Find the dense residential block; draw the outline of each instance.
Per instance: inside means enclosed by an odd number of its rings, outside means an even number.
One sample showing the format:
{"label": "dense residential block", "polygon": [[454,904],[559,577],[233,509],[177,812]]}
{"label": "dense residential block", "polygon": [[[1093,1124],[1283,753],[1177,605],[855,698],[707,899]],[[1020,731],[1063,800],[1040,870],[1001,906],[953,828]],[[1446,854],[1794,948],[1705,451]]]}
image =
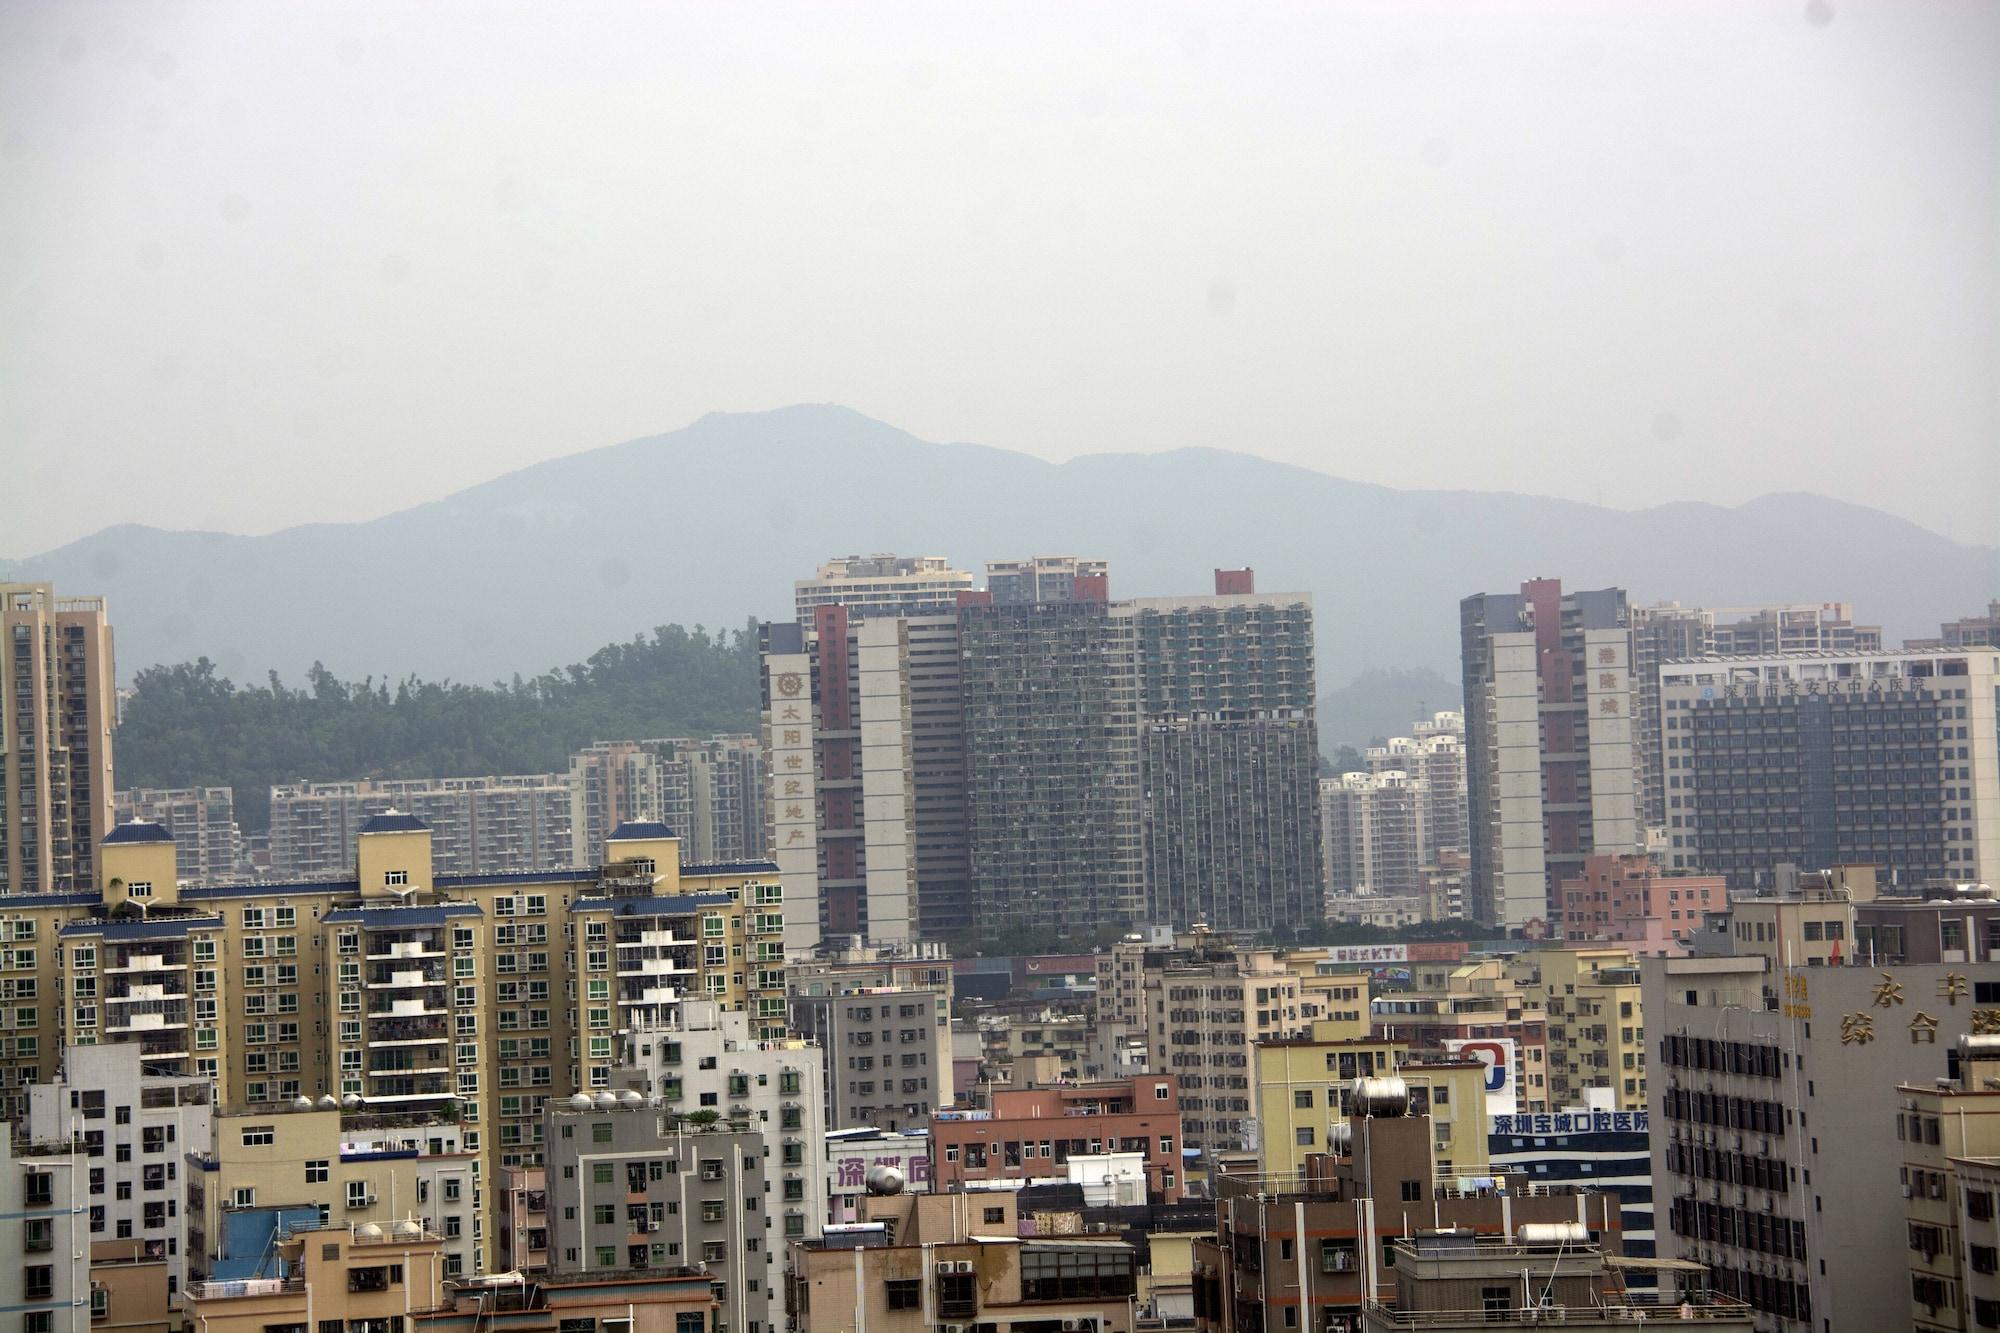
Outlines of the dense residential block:
{"label": "dense residential block", "polygon": [[551,1104],[547,1112],[548,1265],[553,1272],[630,1276],[702,1265],[716,1297],[744,1333],[768,1333],[773,1307],[765,1221],[775,1160],[766,1160],[764,1134],[748,1127],[693,1125],[656,1098],[627,1089],[581,1095]]}
{"label": "dense residential block", "polygon": [[[383,813],[361,828],[352,877],[303,883],[179,889],[175,845],[159,825],[122,824],[103,841],[94,892],[0,897],[9,948],[0,952],[0,985],[32,1020],[7,1031],[0,1060],[15,1115],[26,1109],[28,1085],[55,1078],[63,1045],[132,1044],[148,1072],[211,1080],[218,1112],[283,1112],[301,1098],[336,1097],[344,1114],[417,1118],[455,1114],[485,1183],[502,1167],[538,1163],[547,1100],[609,1087],[624,1029],[670,1022],[687,994],[745,1014],[755,1038],[784,1035],[786,986],[780,889],[770,862],[683,867],[676,838],[663,826],[634,824],[613,832],[605,866],[521,874],[434,875],[429,828],[409,814]],[[476,1246],[470,1269],[488,1266]]]}
{"label": "dense residential block", "polygon": [[178,876],[183,883],[193,886],[227,885],[252,878],[246,842],[235,817],[233,789],[225,785],[170,789],[144,788],[118,791],[115,796],[116,823],[142,821],[160,824],[175,840]]}
{"label": "dense residential block", "polygon": [[560,774],[530,774],[509,776],[308,782],[273,786],[270,799],[270,879],[278,882],[343,877],[353,872],[358,833],[370,820],[391,809],[413,814],[430,829],[435,874],[495,874],[564,869],[582,862],[572,861],[569,785]]}

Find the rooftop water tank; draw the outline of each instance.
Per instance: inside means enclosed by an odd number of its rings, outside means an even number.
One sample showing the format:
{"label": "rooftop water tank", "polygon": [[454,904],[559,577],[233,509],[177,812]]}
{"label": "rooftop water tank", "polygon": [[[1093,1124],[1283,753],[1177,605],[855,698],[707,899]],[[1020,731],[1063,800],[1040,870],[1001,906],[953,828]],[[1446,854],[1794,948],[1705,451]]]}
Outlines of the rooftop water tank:
{"label": "rooftop water tank", "polygon": [[1523,1246],[1550,1247],[1578,1246],[1589,1243],[1588,1228],[1581,1222],[1572,1220],[1559,1222],[1524,1223],[1517,1227],[1516,1238]]}
{"label": "rooftop water tank", "polygon": [[1360,1077],[1351,1084],[1352,1114],[1368,1118],[1399,1117],[1407,1113],[1409,1096],[1406,1080],[1396,1076]]}
{"label": "rooftop water tank", "polygon": [[898,1168],[885,1164],[879,1164],[869,1167],[865,1175],[865,1186],[870,1195],[887,1196],[901,1194],[905,1186],[905,1177]]}

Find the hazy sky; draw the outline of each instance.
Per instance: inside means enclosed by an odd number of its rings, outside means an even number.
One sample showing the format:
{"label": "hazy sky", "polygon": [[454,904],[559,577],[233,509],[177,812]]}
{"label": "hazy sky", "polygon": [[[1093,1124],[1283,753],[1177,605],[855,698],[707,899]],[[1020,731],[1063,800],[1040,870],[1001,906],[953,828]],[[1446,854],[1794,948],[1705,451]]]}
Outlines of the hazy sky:
{"label": "hazy sky", "polygon": [[0,28],[0,555],[25,555],[119,521],[258,532],[308,520],[370,518],[540,459],[677,427],[707,411],[838,401],[933,439],[973,440],[1049,456],[1214,444],[1394,485],[1526,490],[1622,505],[1805,489],[1886,507],[1962,538],[2000,541],[2000,4],[1911,0],[1567,5],[851,6],[11,3]]}

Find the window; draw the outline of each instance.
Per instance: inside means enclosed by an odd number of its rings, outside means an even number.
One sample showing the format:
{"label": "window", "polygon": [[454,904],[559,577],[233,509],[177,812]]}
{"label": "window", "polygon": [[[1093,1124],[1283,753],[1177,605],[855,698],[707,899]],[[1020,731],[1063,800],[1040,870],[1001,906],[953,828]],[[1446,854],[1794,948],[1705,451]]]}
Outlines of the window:
{"label": "window", "polygon": [[275,1140],[274,1128],[268,1124],[261,1126],[245,1126],[241,1132],[241,1142],[244,1147],[272,1146]]}
{"label": "window", "polygon": [[887,1306],[888,1310],[915,1310],[921,1308],[921,1279],[912,1278],[908,1279],[893,1279],[885,1281]]}
{"label": "window", "polygon": [[148,881],[132,881],[127,886],[128,897],[139,899],[151,898],[154,893],[153,884]]}
{"label": "window", "polygon": [[1005,1211],[1003,1207],[988,1207],[983,1209],[983,1220],[985,1224],[992,1225],[1004,1224],[1005,1218]]}
{"label": "window", "polygon": [[310,1159],[305,1162],[305,1181],[309,1184],[329,1182],[330,1176],[330,1159]]}
{"label": "window", "polygon": [[406,887],[409,882],[409,876],[407,870],[386,870],[384,874],[384,887]]}
{"label": "window", "polygon": [[349,1180],[346,1184],[346,1206],[352,1210],[369,1206],[370,1198],[367,1181]]}

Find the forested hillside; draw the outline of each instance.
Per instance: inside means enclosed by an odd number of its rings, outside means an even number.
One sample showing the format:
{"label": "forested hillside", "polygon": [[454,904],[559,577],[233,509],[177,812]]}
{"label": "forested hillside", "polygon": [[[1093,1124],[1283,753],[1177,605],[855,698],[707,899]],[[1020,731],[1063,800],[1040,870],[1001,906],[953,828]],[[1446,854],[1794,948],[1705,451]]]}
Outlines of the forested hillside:
{"label": "forested hillside", "polygon": [[119,786],[231,785],[240,822],[247,832],[267,827],[269,786],[301,779],[450,776],[566,770],[569,754],[595,740],[753,730],[758,714],[757,644],[753,630],[716,633],[669,624],[630,642],[608,645],[580,664],[490,687],[421,679],[342,681],[316,662],[303,689],[287,687],[274,671],[263,685],[236,685],[207,659],[139,671],[114,742],[114,763]]}

